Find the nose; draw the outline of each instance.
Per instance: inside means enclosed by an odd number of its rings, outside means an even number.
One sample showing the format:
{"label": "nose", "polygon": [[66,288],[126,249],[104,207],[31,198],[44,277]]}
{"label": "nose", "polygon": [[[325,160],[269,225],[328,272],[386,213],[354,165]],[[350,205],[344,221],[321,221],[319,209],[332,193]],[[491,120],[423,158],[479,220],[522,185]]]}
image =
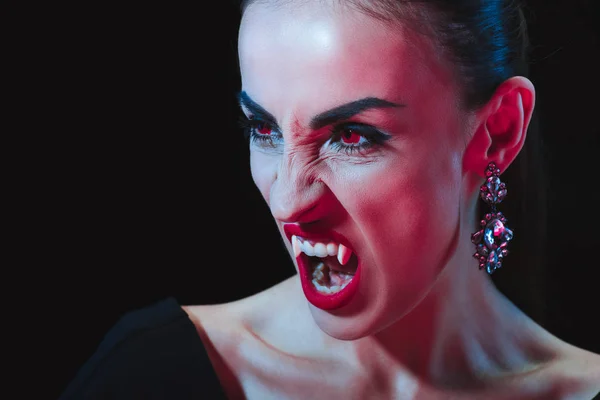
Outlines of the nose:
{"label": "nose", "polygon": [[271,187],[269,198],[270,198],[270,206],[272,214],[277,221],[285,223],[307,223],[314,222],[323,218],[326,214],[327,204],[326,200],[328,189],[326,185],[301,166],[283,161],[281,164],[276,177]]}

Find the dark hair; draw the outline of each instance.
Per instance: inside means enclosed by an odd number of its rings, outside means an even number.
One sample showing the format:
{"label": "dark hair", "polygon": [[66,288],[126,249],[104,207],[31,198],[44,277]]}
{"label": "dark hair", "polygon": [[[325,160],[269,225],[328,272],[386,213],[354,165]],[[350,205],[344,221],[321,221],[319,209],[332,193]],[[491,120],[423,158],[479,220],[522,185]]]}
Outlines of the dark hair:
{"label": "dark hair", "polygon": [[[488,102],[500,84],[512,76],[529,76],[530,48],[525,13],[525,5],[515,0],[346,0],[346,4],[384,22],[406,22],[410,28],[432,38],[445,58],[454,66],[455,78],[462,89],[461,106],[466,110],[476,110]],[[536,105],[530,123],[524,147],[510,167],[502,175],[502,180],[507,184],[508,196],[498,207],[505,215],[515,235],[509,246],[511,254],[507,258],[504,267],[493,274],[492,279],[501,292],[538,323],[543,324],[545,319],[544,298],[544,280],[547,185],[545,170],[546,157],[539,129],[538,110],[540,102],[536,100]],[[241,13],[251,3],[266,0],[243,0],[241,4]],[[477,214],[482,216],[483,208],[480,200]],[[272,0],[267,2],[292,3],[288,0]]]}

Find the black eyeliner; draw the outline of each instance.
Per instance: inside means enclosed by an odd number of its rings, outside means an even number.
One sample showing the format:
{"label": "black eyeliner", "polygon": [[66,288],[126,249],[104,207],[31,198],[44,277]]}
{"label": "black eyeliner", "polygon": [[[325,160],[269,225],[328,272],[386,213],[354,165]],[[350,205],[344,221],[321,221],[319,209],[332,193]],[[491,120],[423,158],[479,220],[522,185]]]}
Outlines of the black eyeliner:
{"label": "black eyeliner", "polygon": [[338,137],[341,135],[343,130],[347,129],[351,129],[355,131],[367,139],[375,144],[382,144],[393,136],[384,133],[373,127],[365,124],[353,122],[345,122],[347,123],[342,123],[332,128],[331,132]]}
{"label": "black eyeliner", "polygon": [[248,96],[246,92],[242,91],[237,96],[240,105],[247,108],[254,118],[259,119],[266,123],[270,125],[278,131],[280,131],[278,124],[274,116],[265,110]]}

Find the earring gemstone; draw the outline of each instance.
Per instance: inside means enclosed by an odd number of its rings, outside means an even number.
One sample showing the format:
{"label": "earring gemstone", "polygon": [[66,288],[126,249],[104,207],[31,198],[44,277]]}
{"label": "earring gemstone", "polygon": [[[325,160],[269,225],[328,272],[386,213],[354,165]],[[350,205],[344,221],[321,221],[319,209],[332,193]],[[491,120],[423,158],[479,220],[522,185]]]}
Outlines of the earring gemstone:
{"label": "earring gemstone", "polygon": [[471,240],[476,246],[477,252],[473,255],[479,262],[479,269],[485,268],[490,275],[497,269],[501,267],[503,258],[509,253],[506,247],[508,243],[513,237],[513,231],[506,226],[507,221],[502,213],[496,211],[496,205],[500,203],[505,197],[507,193],[506,186],[499,178],[500,171],[494,163],[490,163],[486,170],[486,183],[480,187],[480,198],[492,208],[491,212],[485,214],[481,222],[482,229],[471,235]]}

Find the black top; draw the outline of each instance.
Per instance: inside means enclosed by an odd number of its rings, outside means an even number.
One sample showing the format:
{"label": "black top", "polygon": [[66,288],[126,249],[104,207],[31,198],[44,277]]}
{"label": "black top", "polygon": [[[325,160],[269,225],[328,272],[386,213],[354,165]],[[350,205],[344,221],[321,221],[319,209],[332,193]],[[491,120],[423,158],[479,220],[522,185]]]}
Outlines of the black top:
{"label": "black top", "polygon": [[186,313],[174,298],[170,297],[145,308],[127,313],[118,322],[106,335],[97,350],[78,372],[59,400],[92,399],[227,399],[194,325]]}

